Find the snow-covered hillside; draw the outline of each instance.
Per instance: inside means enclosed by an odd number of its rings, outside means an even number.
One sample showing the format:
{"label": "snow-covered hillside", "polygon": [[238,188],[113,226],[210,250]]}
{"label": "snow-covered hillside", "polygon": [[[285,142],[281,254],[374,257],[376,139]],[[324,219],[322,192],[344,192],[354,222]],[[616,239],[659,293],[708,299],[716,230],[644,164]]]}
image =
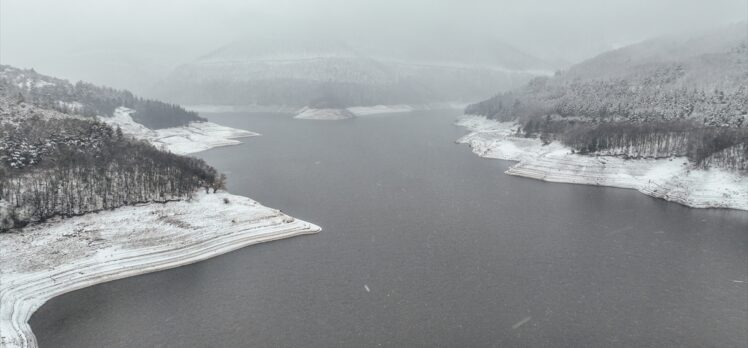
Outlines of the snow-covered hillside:
{"label": "snow-covered hillside", "polygon": [[613,119],[617,118],[639,121],[685,118],[696,119],[710,125],[737,125],[748,124],[748,111],[745,107],[748,103],[748,33],[745,29],[748,24],[744,22],[715,31],[687,37],[666,37],[649,40],[607,52],[578,64],[550,78],[539,78],[518,89],[494,97],[468,107],[467,113],[483,115],[503,120],[532,116],[541,116],[557,114],[564,117],[583,117]]}
{"label": "snow-covered hillside", "polygon": [[11,97],[15,98],[21,96],[24,101],[28,103],[44,109],[56,110],[65,113],[92,117],[97,116],[112,116],[115,109],[122,106],[130,108],[137,112],[132,115],[135,121],[151,129],[167,128],[180,126],[199,121],[205,121],[196,112],[188,111],[180,106],[166,103],[156,100],[142,98],[134,95],[129,91],[94,85],[80,81],[74,84],[64,79],[60,79],[38,73],[32,69],[21,69],[5,65],[0,65],[0,96]]}
{"label": "snow-covered hillside", "polygon": [[536,78],[522,88],[499,94],[487,100],[467,106],[465,114],[482,115],[495,120],[517,122],[521,127],[520,133],[528,137],[540,137],[546,142],[559,141],[579,153],[592,155],[611,155],[649,159],[684,156],[698,168],[719,168],[740,171],[744,176],[748,168],[748,34],[745,29],[748,24],[744,22],[709,32],[685,37],[665,37],[642,42],[605,53],[574,66],[549,78]]}
{"label": "snow-covered hillside", "polygon": [[[631,81],[644,81],[651,80],[659,82],[666,88],[679,88],[720,89],[731,90],[744,84],[748,65],[748,44],[746,40],[748,23],[742,22],[718,29],[693,35],[674,35],[656,38],[637,43],[606,52],[571,67],[556,79],[560,83],[566,83],[576,80],[596,80],[623,79]],[[664,72],[663,67],[676,66],[671,75],[657,76],[657,72]]]}

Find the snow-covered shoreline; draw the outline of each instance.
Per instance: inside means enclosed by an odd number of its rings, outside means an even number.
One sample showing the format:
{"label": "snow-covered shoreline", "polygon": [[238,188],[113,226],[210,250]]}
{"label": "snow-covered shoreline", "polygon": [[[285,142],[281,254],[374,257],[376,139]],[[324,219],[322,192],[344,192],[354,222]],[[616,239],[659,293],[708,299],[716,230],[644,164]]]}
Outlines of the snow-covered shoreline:
{"label": "snow-covered shoreline", "polygon": [[314,108],[306,107],[299,110],[297,114],[293,117],[296,119],[313,120],[328,120],[332,121],[339,120],[351,119],[357,117],[353,113],[344,108],[339,109],[337,108]]}
{"label": "snow-covered shoreline", "polygon": [[626,159],[610,156],[590,156],[573,154],[569,148],[557,142],[543,146],[539,139],[534,139],[514,136],[518,125],[508,122],[499,122],[480,116],[464,116],[455,123],[466,128],[471,132],[457,140],[458,143],[468,144],[474,153],[482,157],[518,161],[505,174],[520,176],[552,182],[583,184],[635,189],[650,196],[697,208],[727,208],[748,210],[748,177],[734,172],[719,169],[699,170],[689,167],[687,159],[681,157],[664,159]]}
{"label": "snow-covered shoreline", "polygon": [[36,347],[36,341],[28,322],[32,314],[49,299],[77,289],[113,280],[176,267],[208,259],[253,244],[317,232],[321,227],[290,217],[277,210],[263,206],[248,198],[220,192],[215,194],[198,193],[191,201],[172,202],[163,204],[157,203],[125,207],[114,210],[35,225],[18,232],[0,234],[0,314],[0,348]]}
{"label": "snow-covered shoreline", "polygon": [[222,126],[211,122],[194,122],[185,126],[152,130],[134,121],[131,116],[133,110],[122,107],[116,109],[112,117],[99,117],[100,120],[114,127],[119,126],[125,135],[148,141],[157,147],[173,153],[183,155],[203,151],[217,147],[242,144],[237,138],[261,135],[254,132]]}
{"label": "snow-covered shoreline", "polygon": [[[409,104],[376,105],[368,106],[355,106],[339,109],[349,111],[355,116],[364,116],[395,113],[403,113],[421,110],[448,109],[464,109],[468,103],[462,102],[438,102],[440,103],[420,104],[421,105]],[[245,112],[270,112],[300,114],[310,107],[305,107],[301,108],[292,106],[274,105],[267,106],[263,105],[187,105],[186,109],[202,113],[222,113]]]}
{"label": "snow-covered shoreline", "polygon": [[418,107],[411,105],[403,104],[401,105],[386,105],[364,106],[351,107],[346,108],[351,112],[357,116],[363,116],[379,114],[400,113],[406,112],[410,112],[418,109]]}

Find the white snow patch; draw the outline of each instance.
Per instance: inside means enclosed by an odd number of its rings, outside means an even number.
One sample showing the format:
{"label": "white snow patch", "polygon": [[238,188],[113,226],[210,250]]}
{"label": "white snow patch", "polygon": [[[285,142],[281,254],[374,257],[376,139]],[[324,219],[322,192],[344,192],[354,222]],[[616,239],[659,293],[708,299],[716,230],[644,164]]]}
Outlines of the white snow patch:
{"label": "white snow patch", "polygon": [[55,84],[53,83],[42,80],[38,80],[33,83],[35,88],[41,88],[47,86],[55,86]]}
{"label": "white snow patch", "polygon": [[36,347],[36,341],[28,322],[32,314],[49,299],[74,290],[108,281],[180,266],[208,259],[252,244],[318,232],[321,227],[287,216],[278,210],[265,207],[248,198],[220,192],[215,194],[199,193],[190,201],[138,205],[31,226],[17,232],[0,234],[0,341],[0,348]]}
{"label": "white snow patch", "polygon": [[416,109],[410,105],[377,105],[375,106],[363,106],[351,107],[347,108],[349,111],[358,116],[362,116],[376,114],[399,113],[410,112]]}
{"label": "white snow patch", "polygon": [[570,148],[556,142],[544,146],[539,139],[515,136],[518,125],[508,122],[499,122],[480,116],[469,115],[459,119],[456,124],[467,128],[472,132],[457,140],[458,143],[468,144],[473,152],[483,157],[519,161],[505,173],[544,181],[596,185],[635,189],[645,194],[697,208],[728,208],[748,210],[748,177],[736,172],[715,168],[704,170],[691,168],[687,159],[682,157],[666,159],[626,159],[610,156],[592,156],[573,154]]}
{"label": "white snow patch", "polygon": [[297,114],[294,118],[298,119],[317,120],[340,120],[356,118],[354,114],[346,109],[330,108],[324,108],[318,109],[316,108],[306,107],[299,110]]}
{"label": "white snow patch", "polygon": [[261,135],[254,132],[222,126],[211,122],[193,122],[185,126],[162,129],[152,130],[133,120],[130,114],[135,111],[127,108],[121,107],[116,109],[112,117],[98,117],[104,122],[114,127],[119,126],[126,135],[139,139],[145,140],[162,149],[181,155],[203,151],[216,147],[241,144],[236,138]]}
{"label": "white snow patch", "polygon": [[[39,79],[35,79],[30,77],[26,77],[26,79],[22,81],[16,83],[16,85],[20,88],[27,90],[31,90],[33,88],[42,88],[48,86],[54,86],[55,84],[50,82]],[[15,80],[18,81],[18,78]],[[23,74],[22,76],[19,77],[23,77]]]}
{"label": "white snow patch", "polygon": [[71,102],[57,101],[58,105],[62,107],[66,108],[72,111],[79,111],[83,109],[83,104],[82,104],[78,102]]}
{"label": "white snow patch", "polygon": [[[464,109],[469,103],[457,101],[451,102],[444,102],[412,105],[406,104],[382,105],[368,106],[354,106],[345,108],[356,116],[363,116],[394,113],[405,113],[420,110],[451,109]],[[184,106],[186,109],[202,113],[225,113],[248,112],[287,113],[292,113],[297,114],[309,107],[300,109],[296,106],[272,105],[225,105],[199,104],[197,105],[188,105]]]}

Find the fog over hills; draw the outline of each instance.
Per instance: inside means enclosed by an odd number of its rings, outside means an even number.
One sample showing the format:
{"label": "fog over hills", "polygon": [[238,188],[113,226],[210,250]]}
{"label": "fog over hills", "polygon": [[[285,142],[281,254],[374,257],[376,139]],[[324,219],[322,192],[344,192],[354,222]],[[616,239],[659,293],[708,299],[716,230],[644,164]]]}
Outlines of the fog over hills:
{"label": "fog over hills", "polygon": [[344,38],[341,40],[366,57],[404,59],[410,62],[439,60],[452,62],[497,65],[510,69],[523,69],[533,58],[506,48],[503,42],[552,64],[551,71],[589,58],[607,50],[669,33],[694,32],[738,21],[746,17],[746,5],[744,0],[685,1],[681,0],[574,0],[489,1],[425,0],[394,1],[342,0],[210,0],[195,0],[186,5],[171,1],[129,0],[77,0],[71,1],[25,0],[3,2],[0,26],[0,63],[25,68],[30,68],[73,81],[81,80],[128,90],[149,97],[154,86],[180,65],[193,62],[210,52],[250,36],[261,37],[284,31],[308,34],[311,30]]}
{"label": "fog over hills", "polygon": [[244,38],[209,53],[190,63],[179,66],[152,91],[154,95],[175,102],[190,104],[270,105],[307,106],[321,101],[339,106],[390,104],[423,104],[435,102],[470,101],[489,96],[494,91],[516,87],[540,74],[549,74],[555,69],[553,65],[500,42],[483,38],[470,38],[464,39],[441,37],[427,40],[403,37],[386,40],[381,39],[354,40],[299,32],[276,33]]}
{"label": "fog over hills", "polygon": [[648,40],[606,52],[575,65],[559,76],[559,80],[569,81],[576,79],[606,79],[623,78],[634,79],[651,78],[652,72],[665,66],[677,64],[684,73],[675,81],[671,81],[671,87],[697,87],[706,89],[723,88],[732,89],[745,82],[746,53],[745,49],[748,24],[744,21],[694,35],[671,35]]}

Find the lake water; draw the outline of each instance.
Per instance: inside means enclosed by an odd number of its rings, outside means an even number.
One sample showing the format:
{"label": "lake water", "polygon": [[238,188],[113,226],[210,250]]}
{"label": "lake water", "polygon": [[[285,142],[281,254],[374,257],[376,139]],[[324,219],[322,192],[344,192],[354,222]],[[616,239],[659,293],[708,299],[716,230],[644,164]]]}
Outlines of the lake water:
{"label": "lake water", "polygon": [[197,155],[229,175],[229,190],[324,227],[322,233],[253,246],[193,265],[102,284],[60,296],[45,304],[30,321],[42,347],[194,347],[473,346],[557,346],[580,347],[627,346],[701,346],[746,347],[748,336],[748,212],[693,209],[648,197],[632,190],[541,182],[502,174],[511,162],[483,159],[472,154],[467,146],[453,143],[466,130],[452,125],[458,111],[426,111],[331,122],[293,120],[289,115],[257,114],[207,114],[212,121],[263,133],[261,137],[248,138],[243,145],[214,149]]}

